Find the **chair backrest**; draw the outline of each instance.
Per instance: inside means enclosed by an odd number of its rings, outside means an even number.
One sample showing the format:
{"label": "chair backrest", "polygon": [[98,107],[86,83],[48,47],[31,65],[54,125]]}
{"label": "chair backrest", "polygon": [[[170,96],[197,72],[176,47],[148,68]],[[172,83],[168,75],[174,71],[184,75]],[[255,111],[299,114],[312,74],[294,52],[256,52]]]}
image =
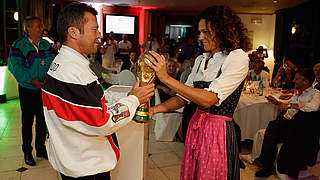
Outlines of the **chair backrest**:
{"label": "chair backrest", "polygon": [[121,71],[118,75],[118,83],[119,85],[134,86],[136,82],[136,78],[134,74],[130,71],[128,70],[125,70]]}

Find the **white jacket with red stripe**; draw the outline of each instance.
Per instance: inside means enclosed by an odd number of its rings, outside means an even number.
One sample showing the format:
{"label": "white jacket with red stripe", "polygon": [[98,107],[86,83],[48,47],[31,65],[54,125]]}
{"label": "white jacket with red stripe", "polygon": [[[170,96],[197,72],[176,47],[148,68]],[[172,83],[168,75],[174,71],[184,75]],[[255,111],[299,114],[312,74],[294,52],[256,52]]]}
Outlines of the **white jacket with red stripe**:
{"label": "white jacket with red stripe", "polygon": [[49,132],[47,143],[48,158],[54,169],[68,176],[77,177],[92,175],[112,170],[115,166],[120,156],[120,151],[113,141],[111,134],[128,123],[133,117],[139,102],[136,96],[131,95],[121,99],[116,103],[110,107],[106,105],[109,97],[105,97],[102,89],[97,80],[97,76],[89,69],[89,61],[72,49],[66,46],[63,46],[51,65],[42,90],[42,94],[45,118]]}

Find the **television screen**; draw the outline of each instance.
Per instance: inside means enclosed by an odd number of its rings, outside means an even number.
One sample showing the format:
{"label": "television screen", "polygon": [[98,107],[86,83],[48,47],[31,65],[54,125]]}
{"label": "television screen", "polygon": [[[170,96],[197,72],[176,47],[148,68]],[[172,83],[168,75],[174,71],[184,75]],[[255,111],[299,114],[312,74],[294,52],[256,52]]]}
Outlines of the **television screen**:
{"label": "television screen", "polygon": [[105,18],[105,33],[110,33],[110,31],[112,31],[117,34],[134,34],[135,24],[135,18],[134,16],[130,16],[112,15],[106,15]]}

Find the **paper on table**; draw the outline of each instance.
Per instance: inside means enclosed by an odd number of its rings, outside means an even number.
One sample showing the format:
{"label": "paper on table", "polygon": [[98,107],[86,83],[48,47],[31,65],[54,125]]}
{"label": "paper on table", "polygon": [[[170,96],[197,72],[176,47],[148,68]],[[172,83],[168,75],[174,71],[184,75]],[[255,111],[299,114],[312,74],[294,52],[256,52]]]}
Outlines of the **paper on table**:
{"label": "paper on table", "polygon": [[129,86],[117,85],[113,85],[107,89],[107,91],[122,92],[126,92],[127,93],[131,91],[132,87],[133,86]]}
{"label": "paper on table", "polygon": [[108,89],[104,91],[105,96],[108,101],[107,105],[112,105],[119,101],[120,99],[126,97],[131,90],[132,88],[132,86],[115,85],[112,86],[108,88]]}

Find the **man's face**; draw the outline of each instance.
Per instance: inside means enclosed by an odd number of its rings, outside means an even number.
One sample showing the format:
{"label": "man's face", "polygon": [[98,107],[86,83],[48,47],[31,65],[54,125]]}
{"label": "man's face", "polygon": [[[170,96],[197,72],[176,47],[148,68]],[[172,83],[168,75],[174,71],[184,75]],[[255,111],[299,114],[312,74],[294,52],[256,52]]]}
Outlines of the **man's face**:
{"label": "man's face", "polygon": [[263,67],[263,63],[257,62],[255,62],[254,65],[253,70],[254,68],[255,73],[258,74],[262,71]]}
{"label": "man's face", "polygon": [[27,27],[28,36],[32,39],[34,38],[35,39],[40,39],[42,37],[43,33],[43,25],[41,21],[37,19],[33,20],[30,27]]}
{"label": "man's face", "polygon": [[217,50],[217,44],[215,36],[216,34],[214,30],[213,30],[209,24],[207,25],[205,19],[201,19],[199,22],[198,31],[199,29],[200,34],[198,39],[202,42],[206,51],[213,52]]}
{"label": "man's face", "polygon": [[320,83],[320,63],[316,64],[313,68],[313,72],[314,70],[315,77],[318,83],[319,81]]}
{"label": "man's face", "polygon": [[86,56],[90,54],[93,54],[97,52],[97,48],[99,44],[99,38],[101,38],[101,35],[98,29],[98,26],[96,16],[88,12],[85,12],[85,17],[87,20],[87,21],[84,25],[83,32],[84,33],[80,34],[79,42],[79,46],[82,54]]}
{"label": "man's face", "polygon": [[126,42],[128,38],[128,37],[125,33],[123,36],[122,34],[122,39]]}
{"label": "man's face", "polygon": [[295,84],[295,88],[298,90],[304,90],[307,84],[308,84],[307,80],[304,79],[303,76],[300,75],[300,73],[296,73],[295,77],[293,81]]}

